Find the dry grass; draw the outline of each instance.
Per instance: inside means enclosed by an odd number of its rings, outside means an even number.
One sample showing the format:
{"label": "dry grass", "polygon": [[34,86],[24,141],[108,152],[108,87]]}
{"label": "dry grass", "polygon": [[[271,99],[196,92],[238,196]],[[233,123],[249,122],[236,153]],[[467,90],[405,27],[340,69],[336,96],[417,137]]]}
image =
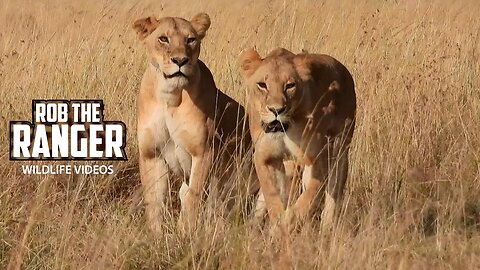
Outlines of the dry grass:
{"label": "dry grass", "polygon": [[283,266],[278,253],[284,244],[239,222],[225,221],[207,214],[203,227],[193,236],[183,236],[177,233],[173,222],[166,224],[164,235],[155,241],[146,228],[142,209],[138,174],[136,170],[135,109],[136,94],[146,62],[145,52],[130,27],[133,20],[146,15],[169,15],[190,17],[200,10],[211,14],[212,26],[205,40],[201,57],[213,71],[218,87],[243,102],[245,92],[238,73],[237,56],[242,49],[254,46],[263,54],[276,47],[327,53],[339,59],[351,70],[357,84],[358,118],[351,156],[351,169],[342,222],[331,239],[324,239],[315,227],[308,226],[290,240],[289,253],[297,269],[327,268],[342,269],[388,268],[395,269],[478,269],[480,265],[480,128],[480,33],[477,1],[458,1],[454,4],[441,1],[387,1],[369,0],[351,1],[234,1],[230,5],[222,1],[203,1],[193,4],[188,1],[98,1],[88,0],[77,3],[61,0],[46,1],[0,0],[0,130],[8,131],[8,121],[29,119],[31,98],[101,98],[106,102],[106,118],[123,120],[129,129],[127,151],[131,161],[117,164],[119,174],[114,177],[68,176],[23,176],[20,171],[20,163],[8,161],[8,133],[0,133],[0,268],[4,268],[24,247],[23,268],[28,269],[155,269],[211,269],[221,266],[225,269],[266,269]]}

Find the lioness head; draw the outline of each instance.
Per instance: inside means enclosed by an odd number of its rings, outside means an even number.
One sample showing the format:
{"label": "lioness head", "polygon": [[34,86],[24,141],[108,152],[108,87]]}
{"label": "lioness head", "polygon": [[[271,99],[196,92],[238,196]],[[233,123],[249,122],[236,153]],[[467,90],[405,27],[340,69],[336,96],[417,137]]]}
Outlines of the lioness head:
{"label": "lioness head", "polygon": [[284,132],[288,129],[295,111],[301,103],[305,87],[302,78],[308,76],[308,72],[302,64],[302,56],[297,56],[284,48],[280,48],[273,51],[263,59],[260,56],[255,50],[251,49],[244,51],[240,56],[240,65],[243,77],[249,91],[249,101],[260,116],[261,123],[266,133]]}
{"label": "lioness head", "polygon": [[139,39],[143,41],[149,53],[151,62],[166,80],[173,90],[187,86],[191,78],[196,72],[201,42],[210,26],[210,19],[208,15],[204,13],[199,13],[189,21],[182,18],[172,17],[165,17],[158,19],[151,17],[143,18],[135,21],[133,27],[136,31]]}

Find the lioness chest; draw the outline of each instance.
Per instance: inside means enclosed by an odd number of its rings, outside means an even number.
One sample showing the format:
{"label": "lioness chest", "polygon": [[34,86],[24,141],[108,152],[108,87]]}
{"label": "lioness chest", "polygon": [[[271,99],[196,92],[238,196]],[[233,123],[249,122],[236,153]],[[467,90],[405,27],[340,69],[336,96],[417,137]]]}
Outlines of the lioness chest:
{"label": "lioness chest", "polygon": [[284,160],[292,160],[301,161],[302,157],[303,157],[305,152],[302,148],[300,142],[301,137],[297,136],[296,132],[287,132],[285,133],[279,133],[281,132],[273,133],[266,133],[262,139],[262,148],[269,152],[272,157],[282,158]]}
{"label": "lioness chest", "polygon": [[155,149],[156,156],[163,158],[172,172],[180,176],[189,176],[192,162],[192,156],[199,155],[205,150],[208,131],[204,115],[194,106],[186,102],[174,107],[167,107],[166,103],[159,102],[152,109],[146,119],[142,119],[142,123],[139,127],[139,131],[151,137],[148,148]]}

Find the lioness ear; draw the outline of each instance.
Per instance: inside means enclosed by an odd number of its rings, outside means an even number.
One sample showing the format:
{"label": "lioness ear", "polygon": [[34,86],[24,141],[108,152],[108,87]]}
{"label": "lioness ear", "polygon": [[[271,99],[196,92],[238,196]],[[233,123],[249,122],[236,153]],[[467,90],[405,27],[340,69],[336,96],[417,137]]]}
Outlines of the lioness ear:
{"label": "lioness ear", "polygon": [[239,57],[239,61],[242,74],[245,78],[247,78],[251,76],[255,71],[261,63],[262,59],[256,50],[252,48],[253,49],[249,49],[242,51]]}
{"label": "lioness ear", "polygon": [[301,79],[305,81],[309,79],[311,74],[310,67],[310,62],[307,54],[299,54],[295,56],[294,56],[292,60],[293,63],[297,72]]}
{"label": "lioness ear", "polygon": [[209,16],[205,13],[200,13],[196,15],[191,19],[191,23],[196,32],[200,39],[204,38],[206,34],[206,32],[209,28],[211,23]]}
{"label": "lioness ear", "polygon": [[146,17],[148,18],[144,18],[136,20],[133,25],[134,30],[137,32],[137,37],[138,35],[139,40],[143,40],[154,31],[157,27],[159,25],[158,20],[153,17]]}

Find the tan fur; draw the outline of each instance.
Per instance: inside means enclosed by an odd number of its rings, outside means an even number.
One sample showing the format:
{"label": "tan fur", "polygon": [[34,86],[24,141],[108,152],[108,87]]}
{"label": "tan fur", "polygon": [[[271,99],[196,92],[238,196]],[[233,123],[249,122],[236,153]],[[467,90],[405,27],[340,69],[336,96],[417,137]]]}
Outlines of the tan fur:
{"label": "tan fur", "polygon": [[[279,48],[271,52],[266,58],[262,59],[258,53],[252,49],[244,51],[240,57],[240,66],[248,92],[248,101],[247,110],[249,117],[251,133],[255,148],[254,162],[270,217],[282,218],[289,226],[296,221],[300,221],[314,214],[322,195],[326,193],[326,201],[322,216],[323,225],[330,227],[334,219],[334,215],[340,204],[347,176],[348,164],[348,150],[353,135],[356,104],[353,79],[347,69],[335,59],[327,55],[301,54],[296,55],[287,50]],[[296,193],[291,188],[295,186],[286,175],[285,163],[290,160],[302,167],[302,192],[296,200],[291,197]],[[275,133],[267,123],[280,123]]]}
{"label": "tan fur", "polygon": [[[156,19],[151,17],[138,20],[134,23],[134,28],[147,49],[150,62],[142,80],[138,101],[138,138],[140,157],[140,170],[146,208],[146,215],[151,228],[155,231],[161,230],[161,218],[165,213],[165,204],[169,186],[169,175],[175,174],[185,179],[179,192],[181,201],[181,222],[193,223],[198,212],[200,201],[206,185],[207,176],[212,169],[212,164],[218,153],[211,148],[223,149],[223,155],[231,155],[241,145],[248,146],[251,140],[249,134],[242,129],[244,108],[235,101],[218,90],[215,85],[212,75],[206,65],[198,59],[201,41],[210,25],[210,20],[207,14],[200,13],[190,21],[181,18],[171,17]],[[181,70],[184,75],[170,76]],[[182,61],[187,61],[182,64],[177,64]]]}

